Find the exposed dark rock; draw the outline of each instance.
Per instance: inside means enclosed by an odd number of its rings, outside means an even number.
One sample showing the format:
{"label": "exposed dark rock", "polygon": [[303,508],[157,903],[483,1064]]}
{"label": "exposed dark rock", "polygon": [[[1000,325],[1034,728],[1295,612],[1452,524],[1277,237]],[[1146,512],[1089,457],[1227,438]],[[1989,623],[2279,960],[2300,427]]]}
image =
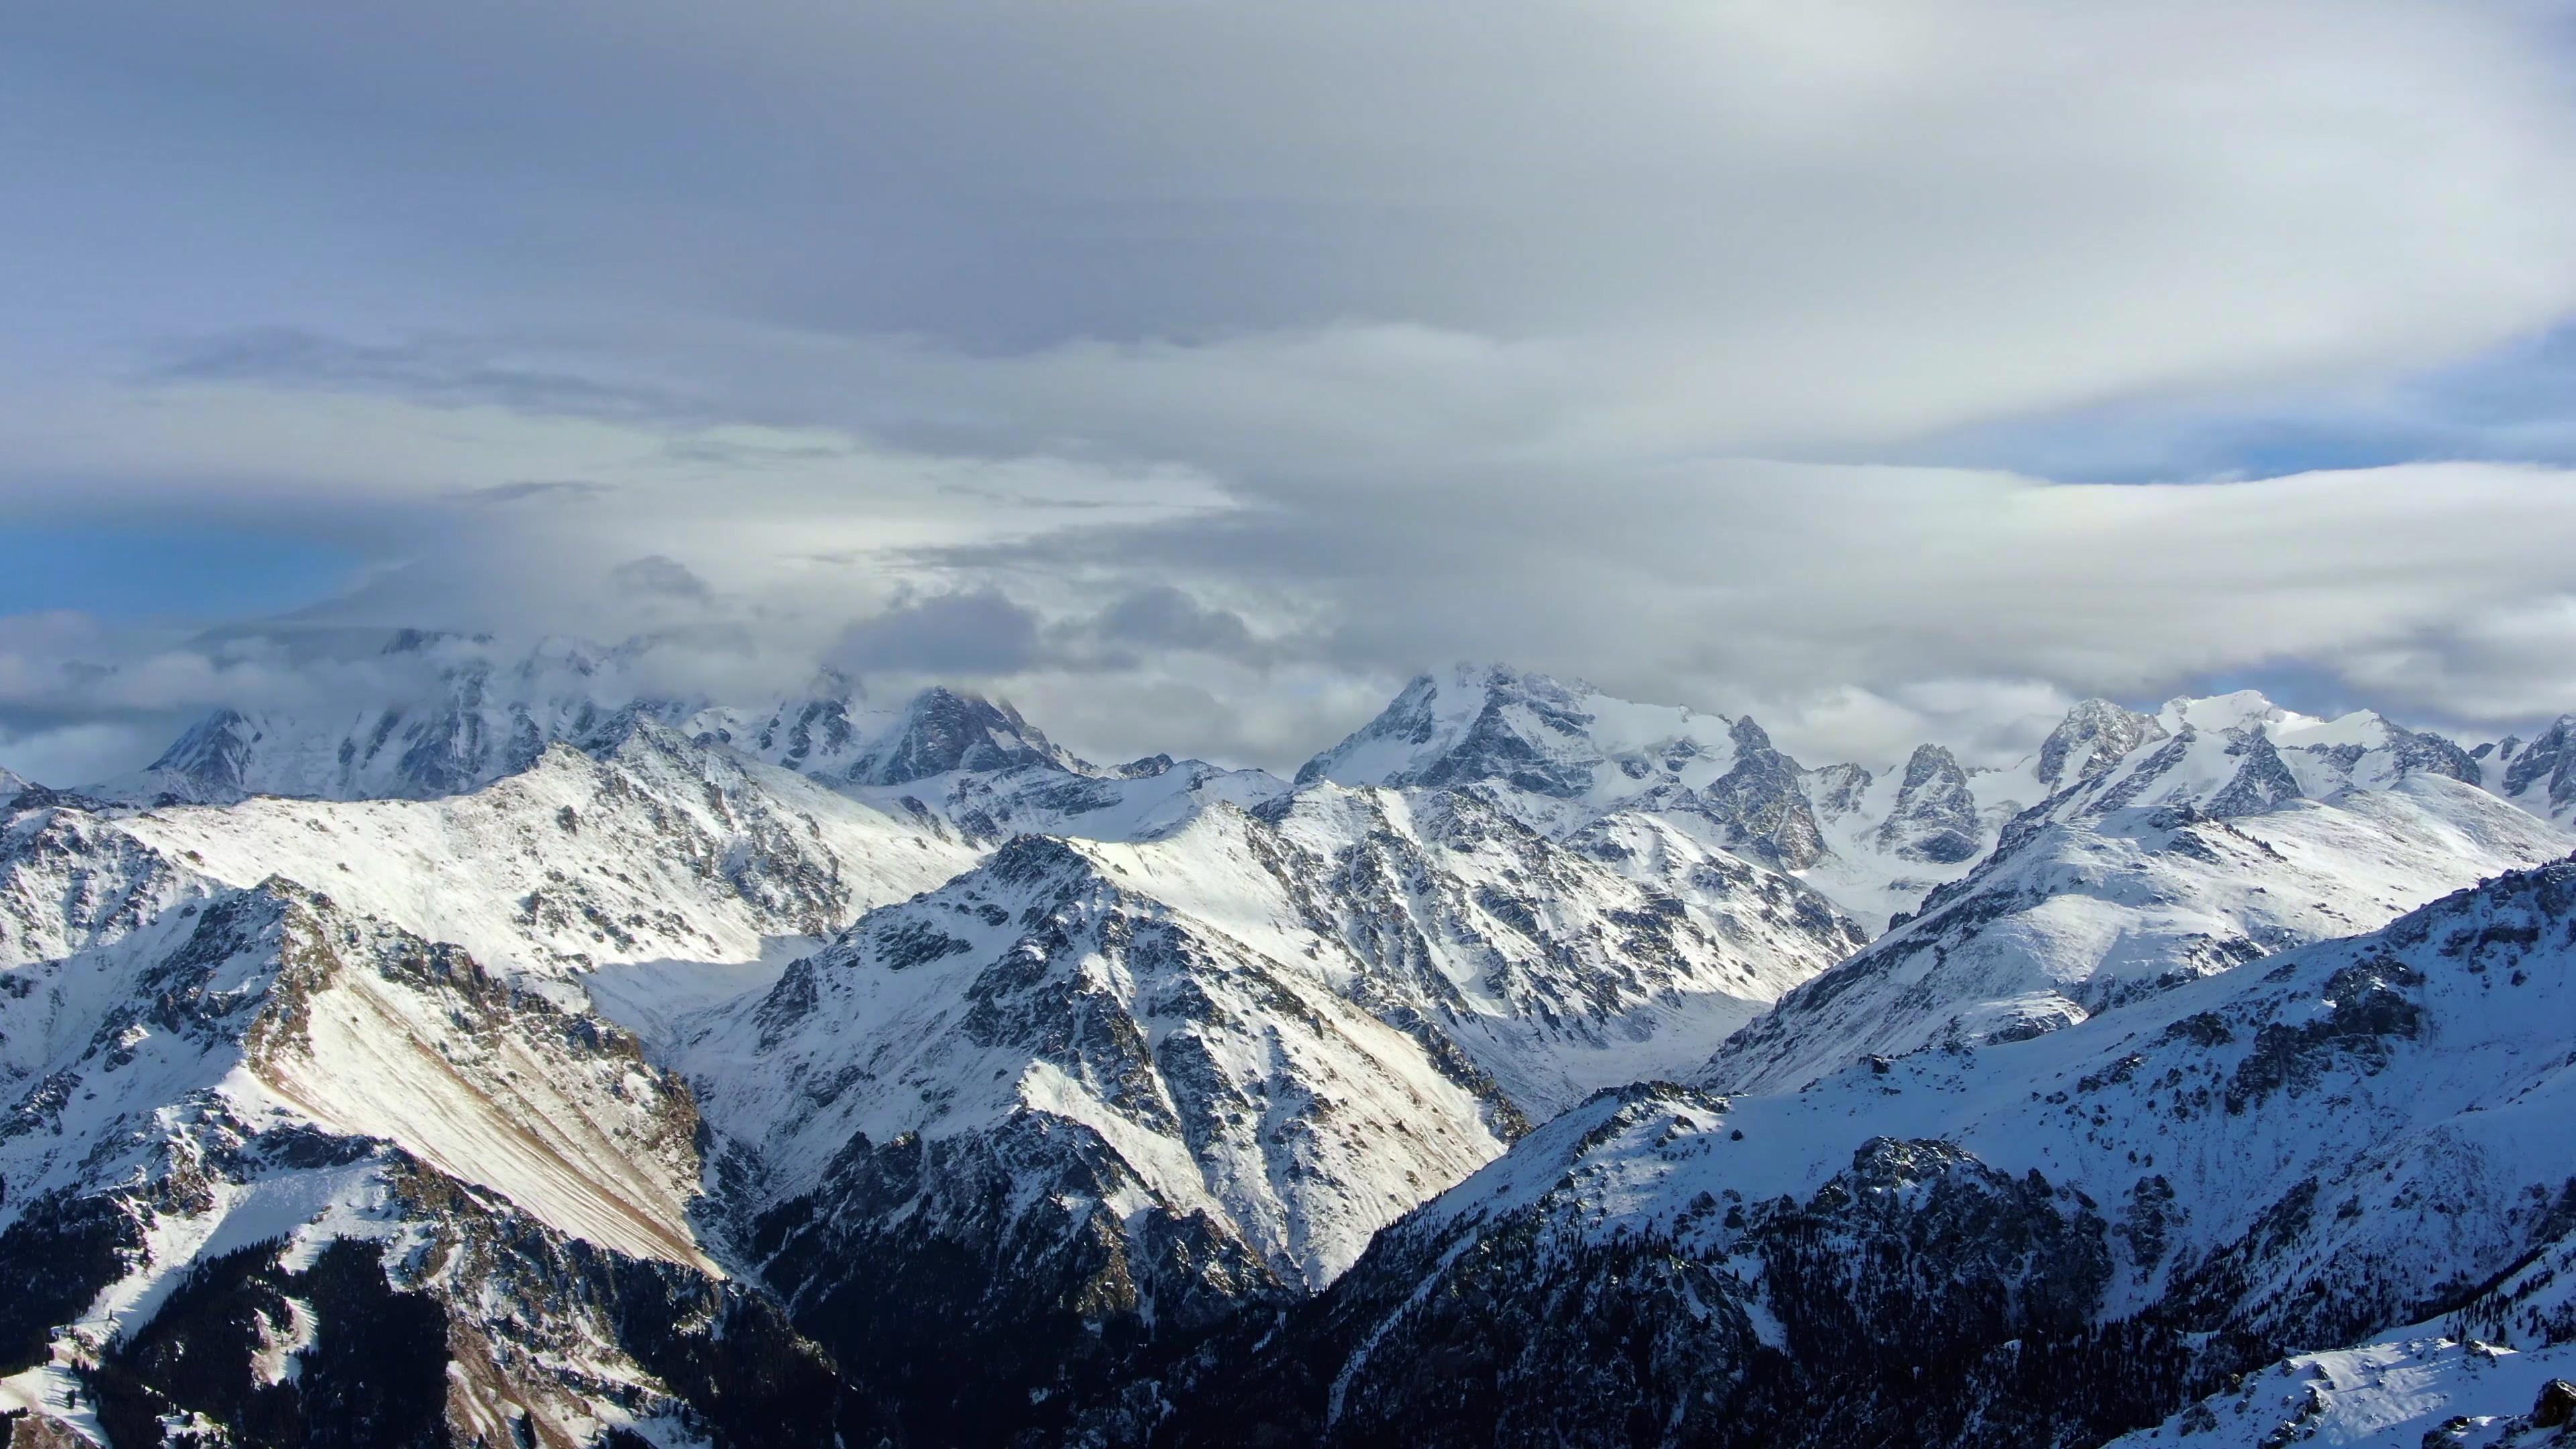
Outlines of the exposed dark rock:
{"label": "exposed dark rock", "polygon": [[1894,807],[1877,832],[1881,846],[1903,858],[1942,864],[1954,864],[1974,858],[1984,847],[1978,809],[1965,772],[1949,751],[1936,745],[1919,746],[1908,762]]}
{"label": "exposed dark rock", "polygon": [[2552,1379],[2540,1389],[2531,1413],[2531,1421],[2534,1428],[2558,1428],[2576,1420],[2576,1384],[2564,1379]]}
{"label": "exposed dark rock", "polygon": [[2089,699],[2077,704],[2042,744],[2035,773],[2041,783],[2053,791],[2100,776],[2141,745],[2166,737],[2166,732],[2155,717],[2122,708],[2102,699]]}

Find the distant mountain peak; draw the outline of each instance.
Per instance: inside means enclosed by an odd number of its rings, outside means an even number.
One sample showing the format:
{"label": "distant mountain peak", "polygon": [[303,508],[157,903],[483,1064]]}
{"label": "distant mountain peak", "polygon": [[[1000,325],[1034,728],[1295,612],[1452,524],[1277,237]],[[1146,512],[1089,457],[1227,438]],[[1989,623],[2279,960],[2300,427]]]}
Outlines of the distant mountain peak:
{"label": "distant mountain peak", "polygon": [[1300,785],[1322,780],[1348,785],[1441,786],[1497,780],[1538,795],[1570,800],[1633,791],[1631,783],[1648,775],[1677,773],[1680,762],[1712,755],[1728,757],[1730,720],[1674,706],[1642,705],[1608,696],[1592,686],[1498,664],[1462,663],[1416,676],[1375,719],[1306,764],[1296,776]]}
{"label": "distant mountain peak", "polygon": [[2052,790],[2105,773],[2140,745],[2164,738],[2169,732],[2157,718],[2094,697],[2077,703],[2044,741],[2037,761],[2036,776],[2040,783]]}
{"label": "distant mountain peak", "polygon": [[2282,708],[2257,690],[2247,689],[2209,696],[2183,696],[2167,701],[2157,719],[2172,734],[2187,726],[2209,732],[2230,732],[2248,729],[2268,730],[2277,726],[2315,724],[2315,719]]}

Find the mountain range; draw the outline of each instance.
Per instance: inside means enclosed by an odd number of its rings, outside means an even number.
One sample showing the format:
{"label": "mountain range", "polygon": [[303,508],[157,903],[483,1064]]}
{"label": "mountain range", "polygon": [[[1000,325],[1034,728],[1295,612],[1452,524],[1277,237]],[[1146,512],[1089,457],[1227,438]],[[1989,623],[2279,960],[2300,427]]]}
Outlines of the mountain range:
{"label": "mountain range", "polygon": [[1758,726],[1488,664],[1429,673],[1291,779],[1158,755],[1111,767],[1080,760],[1008,705],[941,688],[885,704],[836,674],[793,697],[736,702],[642,688],[632,652],[556,640],[524,654],[408,631],[377,641],[389,687],[356,707],[210,714],[141,772],[77,787],[0,781],[0,1281],[0,1419],[23,1444],[2048,1444],[2525,1443],[2555,1429],[2548,1389],[2576,1326],[2557,1267],[2576,1258],[2576,1137],[2559,1096],[2576,1067],[2576,724],[2468,746],[2367,713],[2316,720],[2242,692],[2141,710],[2085,701],[2009,768],[1976,768],[1931,742],[1888,764],[1804,766]]}

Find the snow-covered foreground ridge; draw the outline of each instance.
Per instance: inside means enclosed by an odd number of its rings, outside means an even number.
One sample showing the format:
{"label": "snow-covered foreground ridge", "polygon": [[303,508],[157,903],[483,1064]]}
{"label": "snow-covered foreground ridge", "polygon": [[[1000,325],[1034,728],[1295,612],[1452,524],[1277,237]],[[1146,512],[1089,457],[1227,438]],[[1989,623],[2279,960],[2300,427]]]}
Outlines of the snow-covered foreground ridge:
{"label": "snow-covered foreground ridge", "polygon": [[[2088,1445],[2223,1390],[2175,1423],[2192,1443],[2290,1444],[2306,1422],[2437,1429],[2436,1402],[2503,1417],[2533,1408],[2531,1374],[2499,1369],[2481,1390],[2454,1350],[2473,1338],[2559,1362],[2572,1329],[2564,1271],[2576,1255],[2576,1165],[2568,1125],[2576,1066],[2576,863],[2560,863],[2457,893],[2366,936],[2322,944],[2178,986],[2144,1003],[2027,1041],[1871,1060],[1784,1096],[1728,1097],[1669,1083],[1618,1088],[1567,1113],[1387,1232],[1326,1292],[1175,1377],[1174,1441],[1215,1443],[1259,1421],[1293,1442],[1461,1442]],[[2325,1366],[2349,1373],[2322,1409],[2277,1414],[2269,1385],[2236,1377],[2281,1354],[2373,1340],[2394,1337]],[[2352,1401],[2365,1369],[2392,1393],[2433,1395],[2366,1410]],[[1604,1402],[1634,1409],[1626,1424],[1594,1417]]]}
{"label": "snow-covered foreground ridge", "polygon": [[[2013,768],[1976,771],[1932,744],[1885,768],[1801,765],[1758,727],[1486,665],[1429,674],[1291,780],[1158,756],[1105,768],[1068,754],[1011,707],[940,689],[880,706],[847,681],[752,706],[624,692],[617,654],[559,644],[512,662],[405,635],[387,647],[427,687],[325,719],[215,715],[138,776],[68,792],[11,784],[0,806],[0,1288],[0,1414],[110,1443],[325,1443],[332,1423],[397,1443],[1237,1442],[1250,1402],[1278,1403],[1291,1439],[1700,1443],[1717,1405],[1746,1426],[1797,1408],[1821,1427],[1759,1442],[2087,1443],[2183,1410],[2211,1375],[2418,1326],[2576,1220],[2576,1143],[2552,1124],[2540,1061],[2559,1020],[2565,882],[2538,867],[2576,848],[2576,734],[2467,748],[2366,715],[2316,722],[2243,694],[2139,712],[2090,701]],[[2147,1364],[2082,1407],[2021,1380],[2089,1353]],[[1615,1367],[1530,1325],[1597,1325],[1606,1302],[1656,1370]],[[1909,1313],[1947,1322],[1951,1357],[1903,1363]],[[1830,1342],[1871,1384],[1902,1367],[1905,1393],[1794,1367]],[[2456,951],[2425,922],[2477,915],[2481,937]],[[1585,1396],[1660,1408],[1584,1418]],[[1678,1260],[1638,1277],[1640,1243]]]}

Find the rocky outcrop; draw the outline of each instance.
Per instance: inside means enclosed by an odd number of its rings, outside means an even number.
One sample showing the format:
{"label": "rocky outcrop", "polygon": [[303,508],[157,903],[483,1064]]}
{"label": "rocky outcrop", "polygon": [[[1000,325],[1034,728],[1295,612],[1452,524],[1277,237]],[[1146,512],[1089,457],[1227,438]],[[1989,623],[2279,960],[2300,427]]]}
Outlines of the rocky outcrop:
{"label": "rocky outcrop", "polygon": [[1881,847],[1898,858],[1954,865],[1973,858],[1986,848],[1977,802],[1965,772],[1949,751],[1936,745],[1919,746],[1908,761],[1894,806],[1877,832]]}
{"label": "rocky outcrop", "polygon": [[1803,870],[1815,864],[1824,854],[1823,838],[1812,805],[1804,792],[1801,766],[1772,747],[1768,734],[1749,719],[1738,719],[1729,730],[1735,752],[1733,766],[1724,776],[1695,792],[1685,806],[1721,825],[1726,845],[1785,870]]}
{"label": "rocky outcrop", "polygon": [[2164,738],[2167,732],[2154,716],[2128,710],[2104,700],[2090,699],[2080,702],[2046,738],[2036,758],[2036,779],[2051,792],[2096,778],[2143,745]]}

